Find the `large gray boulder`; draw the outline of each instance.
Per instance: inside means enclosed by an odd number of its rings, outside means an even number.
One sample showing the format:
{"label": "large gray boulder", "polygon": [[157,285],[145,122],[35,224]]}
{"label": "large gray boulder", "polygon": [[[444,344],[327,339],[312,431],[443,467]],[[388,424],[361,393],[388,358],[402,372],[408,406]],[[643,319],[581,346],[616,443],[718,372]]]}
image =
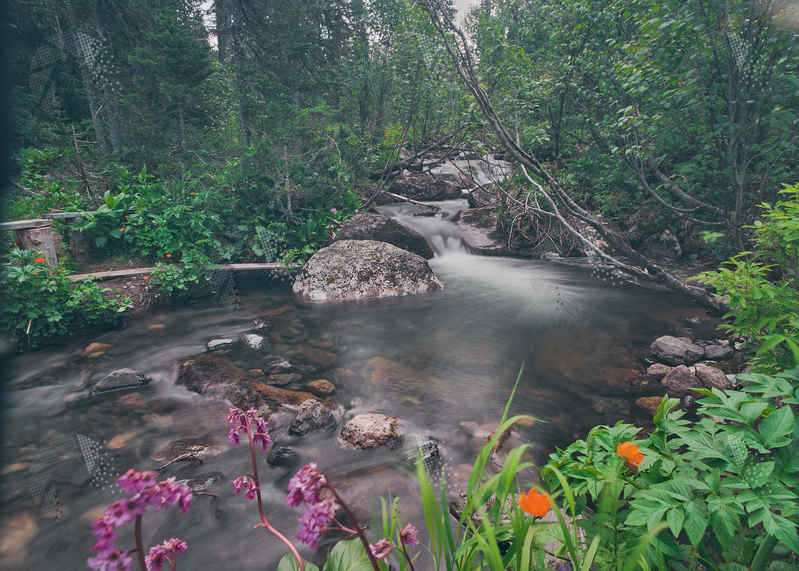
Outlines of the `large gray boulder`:
{"label": "large gray boulder", "polygon": [[691,364],[698,361],[704,357],[704,348],[691,342],[689,338],[679,338],[671,336],[661,336],[653,341],[650,347],[651,352],[661,360],[671,365]]}
{"label": "large gray boulder", "polygon": [[371,240],[389,243],[428,259],[433,258],[434,252],[421,234],[400,224],[396,220],[380,214],[360,213],[353,217],[342,226],[337,234],[336,240]]}
{"label": "large gray boulder", "polygon": [[434,273],[424,258],[387,243],[369,240],[342,240],[318,251],[306,264],[294,282],[292,289],[296,296],[304,302],[324,303],[421,294],[442,290],[445,285]]}

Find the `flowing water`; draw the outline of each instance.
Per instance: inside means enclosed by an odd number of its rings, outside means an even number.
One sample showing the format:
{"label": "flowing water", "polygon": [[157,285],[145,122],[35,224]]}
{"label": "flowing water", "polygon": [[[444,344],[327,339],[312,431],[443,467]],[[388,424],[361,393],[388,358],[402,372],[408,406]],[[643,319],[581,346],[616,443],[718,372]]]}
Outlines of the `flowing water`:
{"label": "flowing water", "polygon": [[[406,423],[405,449],[345,452],[337,445],[335,432],[313,432],[301,439],[287,435],[284,418],[289,414],[278,415],[274,435],[278,445],[291,447],[298,454],[298,466],[315,460],[337,484],[365,521],[377,514],[380,496],[401,496],[404,521],[422,523],[406,459],[417,443],[432,437],[439,441],[444,464],[452,480],[461,477],[475,445],[460,424],[496,422],[508,397],[520,367],[525,364],[512,413],[528,413],[543,421],[519,429],[519,439],[533,444],[533,458],[541,463],[554,446],[566,444],[596,423],[611,423],[623,418],[645,422],[647,416],[632,403],[653,390],[630,381],[639,376],[648,344],[657,335],[687,333],[687,317],[701,317],[707,324],[702,332],[694,326],[693,334],[709,334],[709,325],[702,310],[678,295],[597,281],[587,270],[558,266],[542,261],[476,256],[466,254],[453,225],[442,217],[414,217],[408,205],[382,208],[400,221],[422,232],[433,245],[437,256],[429,263],[446,284],[446,290],[428,295],[317,307],[297,306],[286,286],[240,276],[237,305],[227,304],[156,311],[134,321],[126,328],[89,339],[73,339],[66,346],[16,357],[7,364],[1,482],[3,533],[0,567],[9,569],[83,569],[92,544],[89,523],[116,497],[115,477],[130,467],[157,469],[192,445],[203,451],[203,460],[174,463],[164,468],[161,474],[189,480],[200,491],[186,516],[176,510],[145,516],[144,539],[149,546],[174,536],[187,540],[190,549],[179,557],[179,569],[274,569],[284,549],[262,530],[251,529],[258,515],[253,503],[232,494],[230,479],[249,472],[247,450],[229,446],[223,417],[228,407],[175,385],[179,361],[204,351],[207,340],[253,329],[253,319],[268,320],[273,353],[296,355],[311,347],[337,355],[336,367],[354,373],[333,377],[330,370],[319,375],[337,381],[336,400],[352,412],[378,411],[399,417]],[[285,507],[286,482],[296,468],[261,466],[265,501],[271,520],[291,537],[296,532],[296,511]],[[87,379],[123,367],[138,369],[154,379],[146,389],[90,397],[79,390]],[[90,340],[111,346],[97,358],[82,357],[81,352]],[[257,359],[235,352],[230,357],[246,367],[257,366]],[[446,215],[463,207],[463,201],[439,203]],[[304,553],[319,562],[332,538],[320,543],[320,551]],[[123,528],[119,546],[131,547],[132,530]]]}

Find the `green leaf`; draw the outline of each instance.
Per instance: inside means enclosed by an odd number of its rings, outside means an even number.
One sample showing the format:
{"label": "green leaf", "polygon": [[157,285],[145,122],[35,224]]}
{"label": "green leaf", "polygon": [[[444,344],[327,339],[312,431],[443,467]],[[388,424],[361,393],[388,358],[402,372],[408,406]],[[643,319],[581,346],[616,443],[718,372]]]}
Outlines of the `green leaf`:
{"label": "green leaf", "polygon": [[685,530],[692,545],[695,547],[699,545],[703,537],[708,524],[707,510],[704,504],[700,504],[696,502],[689,502],[685,507],[687,516],[684,524]]}
{"label": "green leaf", "polygon": [[[280,561],[277,568],[277,571],[298,571],[301,569],[299,564],[293,554],[287,553]],[[310,562],[303,560],[305,571],[319,571],[319,567]]]}
{"label": "green leaf", "polygon": [[685,512],[680,508],[672,508],[667,514],[666,520],[671,531],[675,538],[678,538],[683,526],[685,519]]}
{"label": "green leaf", "polygon": [[794,421],[794,416],[790,406],[783,406],[769,415],[762,421],[758,427],[758,432],[766,446],[772,447],[778,444],[783,445],[791,442],[785,438],[785,435],[791,433]]}
{"label": "green leaf", "polygon": [[766,484],[774,470],[775,462],[770,461],[768,462],[759,462],[751,465],[744,468],[743,475],[750,487],[754,489],[759,488]]}
{"label": "green leaf", "polygon": [[373,568],[361,542],[359,538],[355,538],[350,540],[344,540],[340,541],[333,547],[323,568],[326,571],[373,571]]}

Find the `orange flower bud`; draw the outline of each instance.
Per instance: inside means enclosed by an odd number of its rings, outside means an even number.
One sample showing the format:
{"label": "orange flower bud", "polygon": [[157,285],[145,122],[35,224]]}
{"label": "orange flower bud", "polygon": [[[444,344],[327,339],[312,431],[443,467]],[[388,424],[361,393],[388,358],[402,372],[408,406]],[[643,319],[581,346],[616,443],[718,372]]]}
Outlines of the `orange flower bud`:
{"label": "orange flower bud", "polygon": [[171,253],[167,253],[166,256],[167,258],[171,258],[172,256],[172,254]]}
{"label": "orange flower bud", "polygon": [[125,227],[121,227],[119,230],[120,232],[124,232],[125,231]]}
{"label": "orange flower bud", "polygon": [[518,501],[519,505],[523,511],[535,517],[543,517],[551,508],[551,501],[548,495],[537,491],[537,490],[533,488],[526,494],[523,493],[519,496]]}
{"label": "orange flower bud", "polygon": [[35,261],[35,263],[40,263],[38,264],[45,263],[45,259],[43,258],[36,258]]}
{"label": "orange flower bud", "polygon": [[618,456],[624,459],[629,465],[637,467],[642,463],[645,457],[640,451],[638,446],[632,442],[628,441],[617,444],[617,452]]}

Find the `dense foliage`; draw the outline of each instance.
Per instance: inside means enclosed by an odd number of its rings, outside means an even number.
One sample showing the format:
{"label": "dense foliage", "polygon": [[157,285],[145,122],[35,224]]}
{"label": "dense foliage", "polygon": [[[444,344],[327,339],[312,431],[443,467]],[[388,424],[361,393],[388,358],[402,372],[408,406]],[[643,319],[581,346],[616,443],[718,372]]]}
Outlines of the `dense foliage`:
{"label": "dense foliage", "polygon": [[123,314],[130,306],[129,300],[100,287],[91,280],[76,282],[70,280],[63,268],[54,269],[46,265],[44,259],[34,252],[15,249],[9,254],[10,261],[3,265],[0,281],[0,294],[4,298],[0,315],[0,324],[19,342],[21,347],[35,348],[52,340],[118,325]]}
{"label": "dense foliage", "polygon": [[721,327],[725,330],[747,339],[757,354],[756,365],[765,370],[772,370],[776,367],[789,367],[799,365],[799,186],[795,185],[780,191],[781,199],[774,204],[762,203],[762,217],[746,228],[753,232],[753,250],[743,252],[733,257],[718,271],[702,273],[697,279],[713,286],[722,294],[728,297],[732,310],[725,315],[726,321]]}

